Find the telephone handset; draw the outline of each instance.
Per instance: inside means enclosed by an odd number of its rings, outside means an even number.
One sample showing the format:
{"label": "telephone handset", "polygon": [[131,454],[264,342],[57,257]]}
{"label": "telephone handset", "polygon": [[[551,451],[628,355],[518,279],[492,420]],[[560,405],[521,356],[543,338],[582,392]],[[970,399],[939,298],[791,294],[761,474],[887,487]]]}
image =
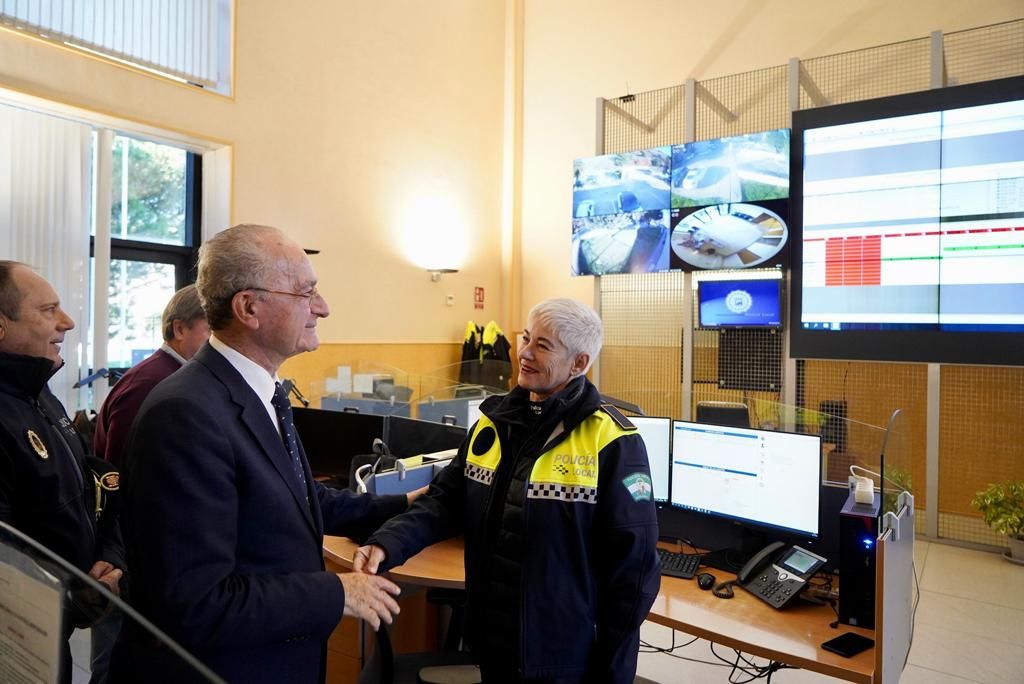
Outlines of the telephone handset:
{"label": "telephone handset", "polygon": [[737,579],[740,584],[746,584],[751,580],[751,576],[760,571],[764,566],[773,561],[776,553],[786,545],[783,542],[777,541],[767,545],[751,558],[737,575]]}
{"label": "telephone handset", "polygon": [[795,598],[806,586],[806,581],[826,562],[825,558],[797,546],[787,548],[783,542],[773,542],[754,555],[737,576],[737,582],[747,590],[776,608],[782,608]]}

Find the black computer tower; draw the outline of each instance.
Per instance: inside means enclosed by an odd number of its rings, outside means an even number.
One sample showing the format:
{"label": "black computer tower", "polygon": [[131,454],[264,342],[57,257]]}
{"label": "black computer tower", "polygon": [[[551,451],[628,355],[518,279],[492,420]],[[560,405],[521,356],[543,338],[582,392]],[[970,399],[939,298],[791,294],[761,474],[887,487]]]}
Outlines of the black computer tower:
{"label": "black computer tower", "polygon": [[839,548],[839,622],[872,630],[875,625],[875,586],[876,548],[878,533],[878,518],[880,507],[880,494],[875,492],[871,504],[857,504],[852,490],[840,513]]}

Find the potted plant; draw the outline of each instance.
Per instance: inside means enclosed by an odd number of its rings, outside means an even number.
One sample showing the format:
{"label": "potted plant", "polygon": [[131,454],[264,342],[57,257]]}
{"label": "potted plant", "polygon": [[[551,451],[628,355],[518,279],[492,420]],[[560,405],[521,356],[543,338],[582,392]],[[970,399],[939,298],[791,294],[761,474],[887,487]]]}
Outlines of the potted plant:
{"label": "potted plant", "polygon": [[1011,481],[1011,482],[991,484],[985,489],[976,493],[971,502],[981,513],[985,522],[997,533],[1006,535],[1009,541],[1011,559],[1024,564],[1024,481]]}

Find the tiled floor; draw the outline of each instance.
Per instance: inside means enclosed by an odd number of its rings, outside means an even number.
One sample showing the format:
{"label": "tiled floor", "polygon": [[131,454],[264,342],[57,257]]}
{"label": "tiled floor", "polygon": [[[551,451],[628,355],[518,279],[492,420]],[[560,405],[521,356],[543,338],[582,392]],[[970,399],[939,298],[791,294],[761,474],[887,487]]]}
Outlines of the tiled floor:
{"label": "tiled floor", "polygon": [[[1024,567],[1008,563],[997,554],[974,551],[946,545],[916,541],[915,555],[921,593],[917,614],[914,640],[907,666],[901,679],[901,684],[1020,684],[1024,679],[1024,577]],[[730,668],[716,663],[708,642],[700,640],[675,652],[685,660],[661,654],[640,654],[638,674],[659,683],[685,682],[692,684],[727,682]],[[76,632],[72,645],[76,663],[74,684],[88,684],[88,632]],[[820,684],[839,680],[801,670],[786,669],[773,674],[772,681],[787,684]],[[646,622],[641,635],[646,642],[661,646],[670,645],[671,630]],[[727,657],[733,651],[715,647],[719,654]],[[690,640],[683,634],[677,632],[677,643]],[[748,678],[740,673],[739,681]]]}
{"label": "tiled floor", "polygon": [[[969,682],[988,684],[1019,684],[1024,681],[1024,580],[1024,567],[1008,563],[997,554],[974,551],[946,545],[916,541],[915,556],[921,592],[916,618],[915,635],[907,666],[900,681],[904,684],[963,684]],[[659,683],[686,682],[693,684],[728,681],[729,667],[682,660],[661,654],[641,654],[638,674]],[[774,674],[771,681],[792,684],[836,682],[840,680],[800,670],[786,670]],[[666,647],[671,641],[671,630],[645,622],[641,637],[649,643]],[[677,655],[700,661],[715,662],[708,643],[702,640],[676,651]],[[719,654],[726,656],[734,654],[730,649],[715,647]],[[685,635],[677,634],[677,642],[687,642]],[[740,673],[738,679],[748,679]]]}

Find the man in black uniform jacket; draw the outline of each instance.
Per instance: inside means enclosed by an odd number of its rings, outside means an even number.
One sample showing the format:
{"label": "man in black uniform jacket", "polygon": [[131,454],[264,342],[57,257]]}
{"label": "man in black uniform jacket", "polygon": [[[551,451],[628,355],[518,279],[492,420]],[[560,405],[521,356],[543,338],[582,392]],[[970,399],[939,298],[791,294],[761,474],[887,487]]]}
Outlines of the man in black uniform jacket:
{"label": "man in black uniform jacket", "polygon": [[[117,593],[124,563],[122,546],[116,519],[96,520],[93,476],[87,466],[83,446],[62,406],[46,384],[63,364],[59,349],[66,332],[74,328],[74,321],[61,309],[58,297],[51,285],[27,266],[17,262],[0,260],[0,519],[27,534]],[[65,641],[62,664],[62,681],[71,681],[70,652]]]}

